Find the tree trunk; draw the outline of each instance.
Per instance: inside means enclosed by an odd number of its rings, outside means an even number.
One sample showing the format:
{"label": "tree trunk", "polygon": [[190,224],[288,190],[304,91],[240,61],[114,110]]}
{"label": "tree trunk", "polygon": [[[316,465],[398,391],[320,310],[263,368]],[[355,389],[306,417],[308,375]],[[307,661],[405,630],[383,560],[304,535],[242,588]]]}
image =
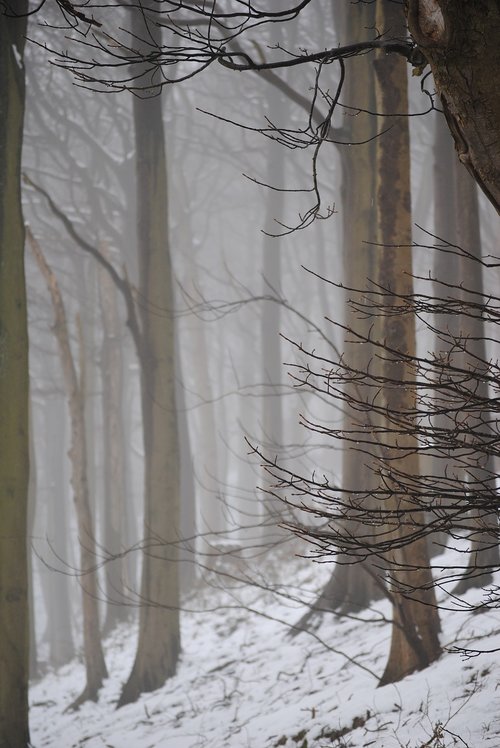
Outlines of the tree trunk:
{"label": "tree trunk", "polygon": [[500,69],[500,6],[497,0],[410,0],[407,4],[408,29],[430,65],[450,130],[454,138],[459,159],[463,163],[495,207],[500,213],[500,88],[498,84],[498,76]]}
{"label": "tree trunk", "polygon": [[[473,494],[477,492],[479,506],[469,532],[471,541],[468,567],[459,583],[453,590],[453,595],[462,594],[472,587],[482,587],[492,582],[492,572],[497,569],[500,559],[498,545],[498,517],[493,514],[485,515],[480,506],[482,492],[495,492],[496,476],[493,456],[482,453],[472,453],[468,459],[469,463],[464,481],[464,489]],[[476,184],[459,162],[455,164],[457,232],[457,244],[472,255],[476,261],[468,261],[463,257],[461,276],[467,287],[479,295],[472,300],[477,303],[484,302],[481,257],[481,244],[478,197]],[[489,368],[486,347],[484,323],[482,318],[466,316],[463,321],[461,336],[464,349],[464,366],[475,372],[471,385],[475,397],[488,401],[488,385],[481,377],[481,367],[486,374]],[[465,403],[463,427],[468,431],[491,432],[491,437],[495,436],[490,426],[491,416],[490,412],[468,413]]]}
{"label": "tree trunk", "polygon": [[[389,658],[379,685],[397,681],[414,671],[424,668],[439,657],[441,651],[438,637],[439,621],[426,540],[420,539],[388,554],[388,569],[391,580],[391,594],[393,602],[393,624]],[[381,117],[380,128],[382,132],[390,127],[390,131],[377,138],[376,202],[380,253],[378,282],[382,288],[407,297],[412,291],[411,222],[409,135],[407,118]],[[382,447],[390,459],[381,461],[387,485],[392,488],[393,494],[384,508],[397,513],[402,510],[410,513],[408,521],[418,526],[424,523],[423,513],[416,511],[409,497],[400,495],[393,475],[396,469],[411,477],[419,474],[417,444],[413,434],[393,434],[388,429]],[[403,60],[395,60],[379,54],[375,62],[377,110],[386,114],[407,111],[407,68]],[[415,409],[415,391],[411,386],[402,387],[401,383],[412,376],[403,359],[388,355],[384,360],[384,375],[391,384],[385,384],[384,398],[388,419],[401,413],[407,418]],[[400,351],[402,356],[415,354],[415,315],[388,314],[383,317],[382,337],[391,349]],[[390,29],[394,35],[403,34],[402,11],[399,5],[383,0],[377,4],[376,28]],[[391,531],[395,542],[403,538],[406,530],[399,520],[395,519]]]}
{"label": "tree trunk", "polygon": [[[282,403],[279,391],[279,384],[282,378],[282,364],[280,332],[280,304],[270,301],[262,303],[261,332],[262,380],[264,387],[264,395],[260,414],[262,435],[261,439],[264,450],[274,457],[282,444]],[[270,140],[268,146],[266,184],[278,189],[269,189],[266,204],[262,253],[263,295],[281,296],[281,279],[280,261],[281,239],[272,235],[281,233],[282,228],[277,222],[283,220],[283,193],[279,190],[285,186],[285,157],[283,145]],[[276,496],[264,495],[262,501],[262,542],[272,547],[284,535],[279,526],[283,514],[284,506]],[[271,89],[269,93],[267,118],[279,127],[284,127],[286,115],[282,93]],[[268,476],[264,471],[263,484],[267,484]]]}
{"label": "tree trunk", "polygon": [[[351,147],[339,146],[342,169],[342,209],[344,276],[346,286],[357,291],[357,297],[361,296],[369,280],[374,278],[373,250],[366,242],[373,241],[375,233],[375,209],[373,205],[375,157],[375,144],[371,141],[376,135],[376,119],[360,111],[355,117],[348,111],[344,117],[341,140],[355,144]],[[295,629],[304,630],[314,618],[324,612],[354,613],[364,609],[373,601],[382,597],[383,579],[377,584],[376,577],[381,574],[369,561],[353,564],[352,558],[340,557],[326,585],[310,609],[296,624]],[[374,74],[372,66],[367,66],[365,60],[355,57],[346,62],[345,104],[369,111],[374,110]],[[355,446],[346,441],[343,445],[342,460],[342,487],[362,492],[375,488],[376,477],[366,455],[361,455]],[[375,22],[375,8],[373,4],[358,4],[347,9],[334,7],[334,20],[336,27],[343,27],[345,37],[349,39],[361,29],[372,29]],[[373,350],[367,342],[351,345],[345,340],[344,349],[347,364],[356,371],[366,371],[369,366],[373,367]],[[367,335],[375,320],[369,318],[364,322],[358,318],[351,306],[347,303],[345,325]],[[365,415],[346,407],[343,417],[343,430],[348,434],[358,430]],[[346,396],[353,399],[369,396],[362,393],[360,383],[346,382]],[[356,533],[355,523],[344,522],[346,531]]]}
{"label": "tree trunk", "polygon": [[32,544],[35,533],[36,501],[37,491],[37,477],[35,453],[35,447],[32,412],[32,405],[30,400],[29,411],[29,473],[28,496],[28,513],[27,517],[28,521],[27,543],[28,565],[29,615],[29,671],[30,679],[36,679],[40,674],[36,633],[35,616],[34,591],[34,570]]}
{"label": "tree trunk", "polygon": [[[64,395],[57,394],[44,402],[41,430],[45,437],[44,449],[40,463],[40,473],[45,472],[45,494],[46,522],[40,534],[49,538],[51,552],[55,553],[60,559],[68,559],[68,541],[69,529],[67,503],[68,470],[65,456],[61,465],[61,455],[66,456],[68,427]],[[50,666],[57,668],[69,662],[76,654],[71,624],[71,591],[70,578],[65,574],[60,574],[44,566],[40,567],[40,577],[44,591],[47,613],[47,625],[44,639],[48,642]],[[68,563],[73,563],[71,556]]]}
{"label": "tree trunk", "polygon": [[[107,634],[119,623],[127,619],[131,610],[124,605],[126,601],[127,572],[128,558],[118,555],[129,545],[127,515],[128,507],[126,499],[125,478],[125,456],[124,431],[122,419],[123,405],[123,372],[122,349],[123,335],[118,318],[117,291],[109,274],[100,267],[98,277],[103,337],[101,356],[102,403],[103,413],[104,479],[104,551],[110,558],[105,567],[106,615],[102,633]],[[101,252],[109,261],[109,252],[106,246],[101,246]]]}
{"label": "tree trunk", "polygon": [[[81,695],[71,704],[70,709],[76,709],[87,700],[96,701],[103,681],[108,676],[101,644],[99,619],[97,575],[95,568],[97,558],[95,550],[95,536],[91,510],[87,478],[87,453],[85,423],[84,368],[84,354],[81,349],[80,376],[78,376],[71,349],[64,305],[56,277],[47,263],[38,244],[32,234],[28,232],[30,245],[40,270],[44,277],[51,296],[55,317],[54,330],[59,348],[70,414],[71,436],[70,458],[72,467],[72,485],[78,525],[80,552],[80,565],[82,597],[84,655],[86,670],[86,685]],[[80,348],[84,344],[80,338]]]}
{"label": "tree trunk", "polygon": [[[3,3],[4,10],[0,17],[0,334],[2,353],[0,367],[0,410],[2,421],[0,432],[0,632],[0,744],[6,748],[26,748],[29,743],[28,708],[28,653],[29,647],[27,523],[29,463],[28,407],[28,344],[26,298],[24,270],[24,232],[20,190],[22,137],[24,113],[25,79],[23,60],[28,4],[26,0],[19,0],[15,3]],[[13,17],[16,13],[22,14],[20,18]]]}
{"label": "tree trunk", "polygon": [[[433,177],[434,181],[434,231],[437,243],[455,243],[457,236],[457,223],[454,176],[456,159],[453,149],[453,141],[443,116],[438,112],[435,120]],[[455,283],[458,294],[462,269],[459,256],[442,251],[436,250],[434,254],[434,275],[436,280],[434,292],[437,298],[443,294],[441,282]],[[436,336],[434,340],[434,354],[459,363],[460,353],[455,349],[452,357],[453,339],[460,335],[461,315],[448,315],[446,319],[446,328],[443,335]],[[453,462],[453,456],[449,451],[441,449],[431,462],[430,470],[438,481],[451,474],[460,476],[463,472],[460,466]],[[447,543],[447,535],[442,531],[428,535],[429,552],[432,556],[442,553]],[[438,430],[452,427],[452,420],[448,414],[442,412],[435,416],[432,423]],[[435,318],[435,325],[440,330],[440,320]],[[419,467],[424,468],[425,462]]]}
{"label": "tree trunk", "polygon": [[[132,671],[119,699],[118,707],[136,700],[141,693],[157,689],[175,673],[180,647],[178,559],[180,470],[177,419],[175,400],[175,359],[172,274],[169,246],[166,157],[160,93],[156,90],[151,98],[134,97],[133,106],[136,154],[138,234],[142,336],[141,382],[145,463],[144,551],[140,599],[139,636],[137,651]],[[132,31],[137,40],[145,37],[143,15],[134,13]],[[149,24],[146,37],[157,44],[161,41],[159,28]]]}
{"label": "tree trunk", "polygon": [[[367,243],[375,239],[376,215],[373,198],[375,186],[375,145],[373,140],[377,131],[377,122],[373,116],[360,112],[354,117],[349,110],[344,119],[341,139],[357,145],[340,147],[342,170],[343,242],[344,275],[347,286],[358,291],[361,297],[369,282],[375,278],[373,248]],[[336,567],[324,593],[334,602],[336,609],[347,613],[366,608],[371,602],[380,598],[384,579],[376,580],[380,573],[369,560],[355,565],[341,563]],[[345,103],[372,112],[375,106],[374,95],[375,80],[373,66],[367,66],[362,58],[354,58],[348,62],[349,68],[346,83]],[[342,488],[363,492],[374,488],[376,480],[368,455],[360,453],[353,444],[345,443],[342,455]],[[360,4],[347,9],[346,38],[351,38],[360,29],[372,30],[375,23],[375,8],[373,4]],[[356,371],[366,371],[374,365],[374,350],[368,342],[349,344],[346,340],[344,348],[349,365]],[[370,328],[378,322],[371,318],[362,321],[350,305],[346,304],[346,326],[368,336]],[[346,433],[357,431],[366,424],[367,415],[346,408],[343,418],[343,428]],[[345,386],[353,399],[370,397],[367,393],[362,393],[362,384],[348,382]],[[356,533],[355,527],[350,527],[348,531]]]}

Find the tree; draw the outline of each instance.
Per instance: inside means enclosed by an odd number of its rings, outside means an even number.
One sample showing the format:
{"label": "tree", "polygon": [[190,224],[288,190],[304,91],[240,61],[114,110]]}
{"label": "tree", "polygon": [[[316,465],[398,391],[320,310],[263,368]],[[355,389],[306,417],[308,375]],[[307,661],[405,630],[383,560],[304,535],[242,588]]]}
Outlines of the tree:
{"label": "tree", "polygon": [[[426,542],[424,538],[397,549],[398,540],[406,534],[405,527],[395,528],[393,537],[395,549],[387,555],[392,587],[393,619],[391,649],[381,684],[395,682],[416,669],[422,669],[439,657],[439,622]],[[376,165],[377,240],[380,246],[380,254],[377,283],[390,294],[388,304],[397,303],[398,295],[408,296],[412,291],[411,218],[409,126],[407,117],[392,118],[391,122],[382,118],[383,132],[376,141],[377,156]],[[388,423],[385,437],[381,441],[380,473],[389,489],[392,483],[394,491],[387,504],[395,511],[402,509],[412,512],[413,520],[422,524],[423,519],[414,512],[411,499],[398,490],[392,474],[403,471],[416,476],[420,473],[417,442],[410,422],[407,437],[391,434],[393,419],[401,412],[414,413],[416,398],[415,388],[389,385],[381,392]],[[383,358],[382,367],[385,382],[402,382],[410,380],[404,357],[414,356],[416,351],[415,318],[408,314],[404,318],[388,313],[383,319],[381,335],[394,350],[394,356]],[[375,62],[377,110],[387,115],[408,111],[407,94],[407,71],[403,60],[391,61],[384,55],[377,55]],[[383,0],[377,4],[376,24],[380,28],[390,28],[398,35],[402,30],[402,11],[396,4]],[[406,595],[408,588],[416,590],[413,596]]]}
{"label": "tree", "polygon": [[[120,696],[118,707],[136,700],[140,693],[157,689],[175,672],[180,648],[178,556],[179,528],[180,466],[175,390],[175,356],[172,273],[169,245],[166,156],[160,95],[150,98],[134,97],[133,108],[135,131],[137,194],[137,237],[139,249],[139,291],[143,302],[141,306],[143,365],[141,371],[141,387],[145,460],[144,552],[140,598],[139,639],[134,665]],[[142,17],[134,13],[133,34],[140,39],[145,31]],[[158,45],[162,36],[158,27],[149,30]]]}
{"label": "tree", "polygon": [[27,524],[29,463],[28,410],[28,355],[27,314],[24,269],[24,225],[21,206],[20,175],[25,93],[25,74],[23,60],[26,31],[27,0],[14,3],[3,3],[0,18],[0,334],[1,345],[0,370],[0,407],[2,414],[2,427],[0,431],[0,523],[2,528],[0,542],[0,664],[0,743],[7,748],[25,748],[29,743],[28,710],[28,662],[29,640],[28,598]]}
{"label": "tree", "polygon": [[47,262],[38,243],[29,229],[28,240],[40,270],[44,277],[51,297],[55,320],[54,329],[58,344],[68,400],[71,425],[71,436],[70,455],[72,467],[72,485],[79,532],[82,599],[84,654],[86,670],[86,684],[82,694],[72,703],[71,708],[76,709],[87,700],[96,701],[103,681],[108,676],[101,643],[99,616],[94,523],[91,510],[87,468],[87,442],[85,424],[85,396],[84,355],[81,329],[79,329],[80,369],[78,373],[71,349],[65,307],[56,277]]}
{"label": "tree", "polygon": [[500,51],[498,41],[500,37],[500,8],[496,0],[482,0],[472,3],[462,0],[432,0],[428,3],[421,0],[411,0],[407,5],[408,29],[430,67],[442,103],[448,125],[453,136],[460,161],[464,164],[496,209],[500,212],[500,144],[498,136],[500,117],[500,95],[497,84],[500,67]]}

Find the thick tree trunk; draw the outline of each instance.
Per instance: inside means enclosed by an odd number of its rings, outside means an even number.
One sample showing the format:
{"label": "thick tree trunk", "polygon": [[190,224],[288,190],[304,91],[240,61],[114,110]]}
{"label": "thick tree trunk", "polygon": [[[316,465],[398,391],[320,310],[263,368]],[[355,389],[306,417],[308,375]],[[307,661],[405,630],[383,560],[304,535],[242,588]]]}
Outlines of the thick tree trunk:
{"label": "thick tree trunk", "polygon": [[[342,139],[357,145],[340,147],[342,170],[343,241],[344,275],[347,287],[359,290],[361,296],[375,275],[373,249],[368,243],[375,240],[376,214],[373,198],[375,186],[375,144],[373,140],[377,131],[377,121],[370,115],[361,112],[354,116],[346,115],[343,125]],[[336,567],[324,593],[335,603],[336,608],[344,612],[359,611],[381,596],[383,580],[376,581],[380,573],[369,560],[356,565],[341,564]],[[373,66],[367,66],[362,58],[354,58],[348,62],[348,74],[346,82],[345,104],[372,112],[375,107],[374,92],[375,82]],[[342,481],[344,489],[369,492],[375,485],[376,480],[368,455],[359,453],[353,444],[345,443],[342,459]],[[373,4],[358,4],[347,9],[346,38],[352,38],[359,29],[371,30],[375,23],[375,8]],[[373,349],[368,342],[350,344],[345,341],[345,354],[350,367],[356,371],[366,371],[375,365]],[[367,424],[368,414],[346,408],[343,420],[343,427],[346,433],[357,431],[364,426],[373,427],[373,422]],[[346,304],[346,325],[362,334],[369,335],[369,330],[378,321],[371,318],[361,320],[350,304]],[[346,384],[348,396],[354,400],[369,397],[359,382]],[[355,533],[355,527],[350,527],[349,531]]]}
{"label": "thick tree trunk", "polygon": [[[412,672],[425,667],[438,658],[441,652],[438,637],[439,621],[426,540],[420,539],[388,554],[388,569],[391,579],[391,594],[393,602],[393,624],[389,658],[379,685],[397,681]],[[409,134],[407,117],[381,119],[380,128],[382,132],[390,126],[390,131],[377,138],[377,180],[376,199],[378,219],[378,242],[382,245],[380,251],[378,282],[383,288],[407,297],[412,291],[411,220]],[[384,508],[396,512],[409,512],[404,525],[395,517],[391,530],[395,543],[405,537],[407,524],[423,525],[424,519],[421,512],[415,511],[410,499],[401,494],[393,477],[395,469],[412,477],[419,474],[417,444],[413,434],[397,434],[397,424],[395,436],[388,430],[382,446],[390,459],[382,461],[386,485],[392,487],[393,495]],[[407,71],[405,62],[379,55],[375,61],[377,110],[388,114],[407,111]],[[415,410],[415,393],[412,387],[402,387],[400,383],[412,377],[403,359],[389,355],[384,360],[384,374],[390,383],[385,386],[384,398],[388,419],[404,414],[406,418]],[[382,336],[392,350],[401,351],[402,356],[415,354],[415,321],[413,315],[389,314],[383,317],[384,328]],[[377,3],[376,28],[403,33],[401,7],[387,0]]]}
{"label": "thick tree trunk", "polygon": [[410,0],[407,5],[408,29],[430,65],[450,129],[454,138],[459,158],[500,213],[500,87],[498,83],[500,71],[500,6],[497,0]]}
{"label": "thick tree trunk", "polygon": [[[133,107],[136,149],[138,236],[142,333],[141,380],[145,467],[144,551],[140,599],[139,636],[137,651],[132,671],[119,699],[118,707],[136,700],[141,693],[158,689],[176,670],[180,643],[178,560],[180,475],[177,418],[175,400],[175,358],[172,273],[169,246],[166,157],[160,93],[150,98],[134,97]],[[142,15],[134,13],[133,32],[137,38],[144,38],[145,32]],[[153,39],[160,30],[150,24],[146,37]]]}
{"label": "thick tree trunk", "polygon": [[[71,350],[64,305],[56,278],[44,257],[40,247],[32,234],[28,232],[29,243],[41,272],[44,277],[51,296],[55,316],[54,331],[58,342],[65,385],[67,392],[71,426],[71,445],[69,453],[72,467],[72,485],[79,533],[82,600],[84,656],[86,671],[86,684],[82,694],[71,704],[70,709],[76,709],[87,700],[96,701],[104,678],[108,676],[101,643],[99,617],[97,575],[95,570],[96,560],[94,523],[93,523],[87,479],[87,449],[86,442],[83,355],[81,355],[80,377],[78,376]],[[80,334],[80,346],[83,346]]]}
{"label": "thick tree trunk", "polygon": [[[26,0],[3,4],[4,12],[0,11],[0,336],[2,353],[0,359],[0,410],[2,421],[0,432],[0,671],[0,744],[6,748],[26,748],[29,743],[28,710],[28,652],[29,646],[27,528],[29,461],[28,411],[28,344],[26,299],[24,269],[24,230],[21,203],[20,177],[25,85],[23,60],[28,4]],[[13,17],[16,13],[25,15],[19,18]]]}
{"label": "thick tree trunk", "polygon": [[[347,112],[343,123],[341,140],[355,145],[339,147],[342,169],[342,209],[344,281],[348,288],[355,289],[357,293],[348,292],[349,296],[361,300],[369,280],[375,277],[374,249],[367,244],[375,239],[376,216],[373,198],[375,183],[375,145],[373,140],[377,132],[377,123],[374,117],[361,111],[354,116]],[[326,585],[309,610],[295,625],[294,630],[299,631],[308,628],[320,614],[326,612],[351,613],[358,612],[383,595],[383,579],[377,579],[381,573],[369,561],[353,564],[353,558],[341,557]],[[354,57],[346,62],[345,104],[372,112],[375,108],[374,93],[374,69],[362,58]],[[376,487],[377,478],[366,454],[361,454],[347,439],[343,444],[342,461],[342,485],[344,490],[367,492]],[[346,9],[342,6],[334,7],[334,21],[336,28],[343,27],[345,38],[350,38],[361,29],[371,30],[375,23],[375,6],[371,4],[358,4]],[[374,351],[368,342],[350,344],[346,340],[344,346],[345,360],[354,371],[362,372],[374,366]],[[346,407],[343,417],[343,429],[346,434],[356,432],[366,424],[367,414]],[[376,319],[360,320],[351,305],[347,304],[345,325],[362,334],[368,334]],[[362,384],[358,381],[345,383],[346,397],[351,400],[368,399],[369,393],[363,391]],[[345,531],[354,534],[358,532],[356,523],[344,521]]]}

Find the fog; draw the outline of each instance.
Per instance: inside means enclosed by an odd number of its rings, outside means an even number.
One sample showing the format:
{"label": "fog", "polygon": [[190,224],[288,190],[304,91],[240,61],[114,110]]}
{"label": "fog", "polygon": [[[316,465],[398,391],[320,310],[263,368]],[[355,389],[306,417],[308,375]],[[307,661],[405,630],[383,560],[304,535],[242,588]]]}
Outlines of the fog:
{"label": "fog", "polygon": [[[75,709],[98,699],[120,636],[134,641],[110,712],[164,686],[190,658],[191,610],[204,611],[203,626],[223,626],[220,610],[231,600],[244,611],[294,600],[290,614],[272,608],[284,632],[314,627],[385,620],[384,637],[413,627],[426,652],[378,654],[375,669],[384,686],[439,660],[439,607],[473,611],[497,605],[498,527],[497,515],[498,217],[458,160],[430,75],[418,75],[399,57],[399,83],[384,84],[383,66],[394,58],[380,54],[376,77],[369,54],[333,62],[242,72],[214,62],[192,77],[189,59],[176,65],[172,84],[168,61],[159,66],[148,55],[163,44],[184,50],[189,9],[158,26],[149,15],[115,8],[115,19],[82,38],[62,5],[47,3],[29,19],[24,59],[26,95],[22,159],[29,334],[30,474],[28,525],[30,620],[30,675],[35,689],[77,659],[84,664],[78,691],[64,702]],[[287,22],[257,24],[243,37],[249,53],[266,62],[347,44],[358,22],[362,38],[370,38],[370,5],[335,8],[323,0]],[[406,92],[394,112],[381,107],[397,84]],[[245,745],[242,738],[213,733],[207,745]],[[116,50],[116,67],[94,65],[108,45]],[[350,651],[353,639],[340,627],[341,648]],[[310,745],[304,735],[298,740],[260,745]],[[446,617],[450,637],[459,635]]]}

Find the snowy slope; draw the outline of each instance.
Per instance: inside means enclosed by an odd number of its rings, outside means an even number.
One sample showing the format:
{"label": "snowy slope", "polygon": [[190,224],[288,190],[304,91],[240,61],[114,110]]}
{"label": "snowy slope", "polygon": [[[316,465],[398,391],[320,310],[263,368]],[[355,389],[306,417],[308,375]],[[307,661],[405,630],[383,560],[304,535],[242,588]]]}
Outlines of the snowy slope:
{"label": "snowy slope", "polygon": [[[63,713],[85,684],[83,666],[77,662],[47,675],[31,689],[31,737],[34,748],[272,748],[319,748],[325,746],[432,748],[459,746],[500,748],[500,652],[465,659],[456,653],[445,652],[439,662],[397,684],[377,688],[377,677],[383,671],[391,631],[384,619],[391,612],[384,602],[357,619],[326,616],[314,635],[287,636],[287,626],[298,619],[305,608],[288,597],[304,599],[327,578],[332,568],[299,558],[284,561],[283,555],[273,557],[272,592],[215,577],[215,587],[204,588],[186,602],[182,620],[183,652],[177,675],[158,691],[143,696],[138,703],[116,710],[114,705],[132,664],[136,631],[124,626],[105,643],[109,675],[97,704],[87,703],[77,713]],[[443,611],[442,644],[450,650],[455,645],[480,649],[500,648],[500,614],[492,610],[479,614]],[[279,578],[292,580],[293,587],[279,584]],[[478,599],[480,592],[470,592],[471,599]]]}

